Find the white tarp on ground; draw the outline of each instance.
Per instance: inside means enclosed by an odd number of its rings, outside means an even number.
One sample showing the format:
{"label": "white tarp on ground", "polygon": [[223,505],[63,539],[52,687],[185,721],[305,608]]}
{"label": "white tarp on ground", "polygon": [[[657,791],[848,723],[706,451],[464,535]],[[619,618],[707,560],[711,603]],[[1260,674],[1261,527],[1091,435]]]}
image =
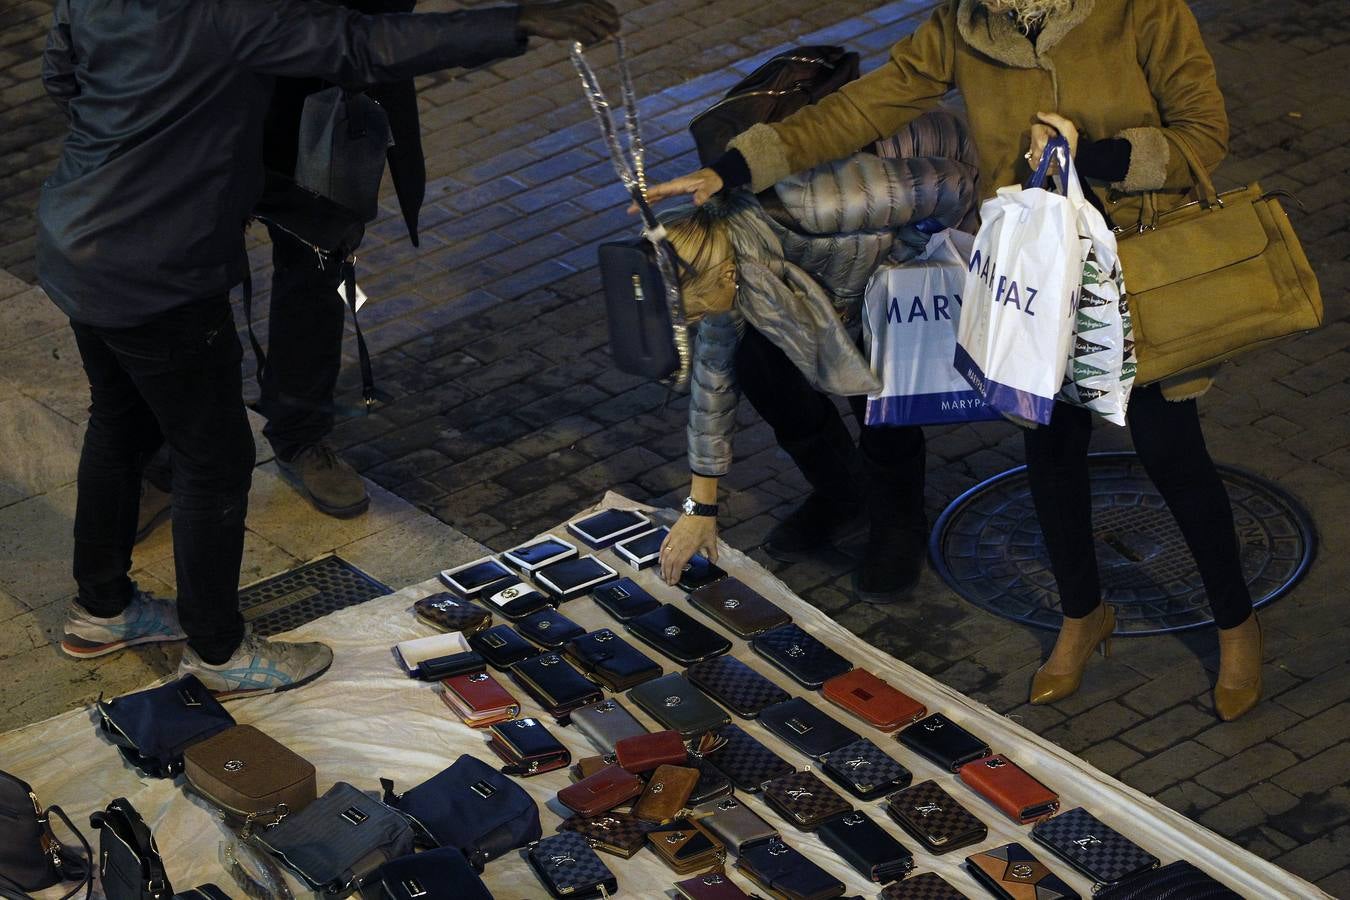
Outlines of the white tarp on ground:
{"label": "white tarp on ground", "polygon": [[[320,793],[340,779],[378,796],[378,777],[391,777],[402,791],[437,773],[465,752],[496,763],[481,734],[458,723],[431,686],[404,677],[389,650],[396,642],[432,633],[409,612],[414,600],[440,589],[434,577],[420,584],[306,624],[286,637],[327,641],[336,651],[335,665],[321,680],[294,693],[236,701],[227,707],[239,722],[257,726],[312,761],[318,769]],[[1248,898],[1321,898],[1329,895],[1109,777],[1051,743],[863,642],[804,601],[748,557],[723,545],[721,565],[787,610],[797,623],[851,659],[988,741],[1061,794],[1064,809],[1081,806],[1167,862],[1189,859]],[[127,797],[152,827],[175,888],[181,891],[202,882],[215,882],[233,896],[239,893],[217,861],[219,844],[227,834],[208,806],[168,780],[141,778],[96,731],[91,712],[78,710],[0,736],[0,767],[30,782],[44,803],[61,805],[78,825],[87,826],[89,814],[116,797]],[[794,682],[754,655],[746,642],[734,639],[734,653],[796,696],[804,696],[888,750],[913,771],[915,782],[933,778],[990,827],[985,843],[938,857],[916,850],[917,871],[936,871],[971,897],[987,896],[961,868],[966,855],[1013,841],[1024,843],[1084,895],[1091,896],[1087,882],[1031,842],[1028,828],[1015,825],[948,774]],[[618,877],[621,897],[658,898],[673,895],[674,874],[647,850],[628,860],[601,854]],[[849,893],[873,898],[879,891],[811,835],[794,830],[753,795],[748,804],[782,831],[786,840],[846,882]],[[549,895],[517,854],[490,863],[484,879],[499,900],[543,899]],[[540,805],[545,835],[553,832],[563,808],[545,805],[570,780],[562,770],[522,781]],[[621,627],[587,597],[565,603],[561,611],[586,628]],[[754,722],[734,720],[799,768],[809,762]],[[636,578],[658,598],[687,607],[678,590],[664,586],[649,569]],[[917,845],[873,802],[864,804],[851,798],[913,851]],[[548,726],[579,758],[595,752],[573,728]],[[526,697],[522,714],[547,717]],[[612,493],[603,505],[638,506]],[[633,703],[624,702],[646,725],[657,728]],[[753,886],[739,874],[732,875],[748,892]],[[611,551],[600,555],[619,569]],[[668,673],[678,667],[661,658]],[[446,567],[468,560],[446,559]]]}

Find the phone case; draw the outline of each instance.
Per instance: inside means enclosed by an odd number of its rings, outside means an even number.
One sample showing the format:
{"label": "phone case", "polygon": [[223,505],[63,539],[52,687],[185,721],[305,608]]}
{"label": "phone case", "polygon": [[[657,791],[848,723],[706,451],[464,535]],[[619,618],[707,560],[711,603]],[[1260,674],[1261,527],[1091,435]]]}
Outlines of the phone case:
{"label": "phone case", "polygon": [[649,518],[644,514],[635,510],[617,509],[606,509],[579,520],[567,523],[567,530],[593,549],[600,549],[637,534],[649,528],[651,523]]}
{"label": "phone case", "polygon": [[519,704],[509,692],[487,672],[455,676],[443,680],[441,692],[443,700],[465,724],[475,728],[483,728],[495,723],[515,718],[519,713]]}
{"label": "phone case", "polygon": [[692,592],[704,586],[727,576],[727,572],[709,560],[701,554],[695,554],[686,565],[679,578],[677,584],[679,588],[687,592]]}
{"label": "phone case", "polygon": [[548,653],[518,662],[507,671],[510,677],[553,717],[564,724],[573,710],[603,700],[603,693],[600,687],[579,673],[560,656],[554,653]]}
{"label": "phone case", "polygon": [[678,874],[686,874],[714,866],[721,866],[726,856],[726,847],[719,839],[701,827],[700,823],[688,818],[681,818],[648,833],[646,838],[654,853]]}
{"label": "phone case", "polygon": [[694,686],[680,673],[671,673],[632,688],[628,695],[638,706],[664,726],[679,733],[686,741],[730,722],[730,718],[724,711]]}
{"label": "phone case", "polygon": [[539,655],[540,649],[527,641],[508,625],[503,624],[492,627],[469,638],[470,647],[478,653],[493,667],[501,671],[506,671],[517,662]]}
{"label": "phone case", "polygon": [[688,761],[689,753],[678,731],[666,730],[629,737],[616,742],[614,749],[615,762],[634,774],[643,774],[665,765],[685,766]]}
{"label": "phone case", "polygon": [[759,716],[759,720],[766,729],[803,754],[818,759],[835,750],[859,740],[858,734],[802,698],[793,698],[764,709]]}
{"label": "phone case", "polygon": [[844,895],[845,885],[799,852],[776,838],[769,841],[744,849],[734,865],[754,882],[775,897],[790,900],[826,900]]}
{"label": "phone case", "polygon": [[660,653],[682,665],[687,666],[727,652],[731,649],[731,641],[671,604],[663,604],[656,609],[633,618],[626,623],[627,629],[642,641]]}
{"label": "phone case", "polygon": [[517,580],[509,580],[491,588],[479,601],[492,610],[513,621],[519,621],[550,607],[549,598],[526,582]]}
{"label": "phone case", "polygon": [[571,712],[570,723],[602,754],[612,754],[616,743],[624,738],[645,734],[648,732],[617,699],[607,699],[583,707]]}
{"label": "phone case", "polygon": [[1110,887],[1158,866],[1159,860],[1080,807],[1072,809],[1035,825],[1031,831],[1033,840],[1047,848],[1097,885],[1103,887]]}
{"label": "phone case", "polygon": [[642,780],[617,765],[611,765],[560,790],[557,795],[557,801],[573,812],[586,817],[595,817],[639,796],[643,791]]}
{"label": "phone case", "polygon": [[532,718],[525,718],[489,725],[489,747],[508,764],[501,772],[522,777],[529,777],[565,767],[571,763],[571,753],[555,738],[539,720]]}
{"label": "phone case", "polygon": [[577,550],[574,544],[549,534],[514,547],[502,554],[502,560],[509,566],[526,573],[532,573],[547,565],[577,556]]}
{"label": "phone case", "polygon": [[815,832],[823,843],[862,874],[874,882],[882,884],[902,878],[912,870],[915,864],[912,853],[862,811],[852,811],[823,822]]}
{"label": "phone case", "polygon": [[969,900],[967,895],[956,889],[934,872],[924,872],[887,886],[880,894],[878,900]]}
{"label": "phone case", "polygon": [[954,773],[964,764],[990,755],[991,750],[983,741],[937,712],[899,732],[898,739],[901,743],[930,761]]}
{"label": "phone case", "polygon": [[534,574],[535,581],[557,600],[564,601],[588,591],[592,588],[615,578],[618,574],[614,569],[593,555],[586,555],[551,564],[537,570]]}
{"label": "phone case", "polygon": [[551,650],[558,650],[568,642],[586,633],[585,629],[552,608],[546,608],[519,621],[515,627],[520,634],[533,642]]}
{"label": "phone case", "polygon": [[630,858],[645,846],[645,834],[655,826],[651,823],[640,820],[628,813],[610,811],[601,815],[593,817],[574,816],[565,820],[556,827],[559,832],[570,831],[581,835],[594,848],[625,859]]}
{"label": "phone case", "polygon": [[821,759],[822,769],[830,778],[861,799],[868,800],[903,789],[912,783],[912,773],[870,740],[862,738],[826,754]]}
{"label": "phone case", "polygon": [[617,879],[581,835],[570,830],[543,839],[528,850],[526,860],[554,898],[577,898],[598,895],[602,886],[611,895],[618,891]]}
{"label": "phone case", "polygon": [[791,623],[791,617],[778,606],[737,579],[729,576],[693,591],[688,598],[692,605],[742,638],[751,638],[770,630]]}
{"label": "phone case", "polygon": [[665,823],[677,817],[686,809],[693,789],[700,775],[696,769],[685,766],[662,765],[656,769],[649,778],[645,789],[633,807],[633,814],[640,819],[660,823]]}
{"label": "phone case", "polygon": [[635,570],[641,570],[655,565],[659,559],[660,547],[671,530],[667,527],[663,526],[632,537],[627,538],[616,543],[614,549],[617,556]]}
{"label": "phone case", "polygon": [[621,692],[662,675],[662,667],[609,629],[605,628],[575,637],[567,643],[564,652],[569,659],[611,691]]}
{"label": "phone case", "polygon": [[909,834],[921,843],[925,849],[934,854],[941,854],[982,842],[987,835],[987,827],[933,781],[925,781],[891,795],[887,800],[886,812]]}
{"label": "phone case", "polygon": [[453,568],[441,571],[439,576],[441,581],[454,592],[462,597],[473,598],[483,596],[486,589],[500,583],[506,579],[515,579],[514,573],[495,557],[488,556]]}
{"label": "phone case", "polygon": [[459,599],[449,592],[440,592],[418,600],[414,605],[414,615],[420,620],[443,632],[459,632],[469,637],[490,627],[492,623],[492,614],[482,607],[463,599]]}
{"label": "phone case", "polygon": [[770,749],[738,726],[728,725],[717,730],[717,737],[722,741],[721,745],[703,755],[704,760],[729,778],[737,790],[753,793],[758,792],[764,783],[793,772],[794,768]]}
{"label": "phone case", "polygon": [[854,669],[828,680],[822,687],[822,695],[828,700],[879,729],[888,732],[919,720],[927,714],[924,705],[888,684],[866,669]]}
{"label": "phone case", "polygon": [[1058,795],[1003,755],[995,755],[962,765],[957,773],[961,780],[1019,824],[1027,824],[1054,814],[1060,808]]}
{"label": "phone case", "polygon": [[1081,896],[1019,843],[1010,843],[1003,846],[966,857],[966,868],[973,878],[1000,900],[1081,900]]}
{"label": "phone case", "polygon": [[853,664],[793,623],[756,636],[751,642],[752,649],[758,654],[802,685],[811,689],[819,689],[827,680],[850,670]]}
{"label": "phone case", "polygon": [[764,785],[763,794],[766,803],[799,830],[812,831],[829,818],[852,811],[851,805],[809,770],[793,773],[774,780]]}
{"label": "phone case", "polygon": [[591,595],[595,602],[613,617],[623,623],[643,614],[657,609],[663,604],[630,578],[619,578],[598,586],[592,590]]}
{"label": "phone case", "polygon": [[750,895],[745,894],[735,883],[722,872],[712,872],[707,874],[674,883],[681,900],[750,900]]}
{"label": "phone case", "polygon": [[690,666],[685,673],[690,681],[735,714],[743,718],[753,718],[766,707],[789,699],[790,695],[776,684],[734,656],[723,654]]}

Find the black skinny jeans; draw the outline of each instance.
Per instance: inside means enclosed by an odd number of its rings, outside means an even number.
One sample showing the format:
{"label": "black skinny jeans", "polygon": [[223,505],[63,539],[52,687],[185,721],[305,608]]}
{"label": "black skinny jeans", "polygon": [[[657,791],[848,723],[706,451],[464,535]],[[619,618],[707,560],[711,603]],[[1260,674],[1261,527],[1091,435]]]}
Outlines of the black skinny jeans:
{"label": "black skinny jeans", "polygon": [[[1146,471],[1159,490],[1180,527],[1198,567],[1218,627],[1231,628],[1244,622],[1252,611],[1251,597],[1241,569],[1239,550],[1229,498],[1205,445],[1195,400],[1167,402],[1157,384],[1132,391],[1127,417],[1135,448]],[[1093,535],[1087,456],[1093,416],[1085,409],[1057,401],[1049,425],[1023,431],[1031,491],[1058,588],[1064,615],[1079,619],[1093,613],[1101,598]]]}
{"label": "black skinny jeans", "polygon": [[233,653],[245,633],[237,593],[254,448],[241,393],[241,350],[227,296],[220,296],[181,305],[140,326],[111,330],[71,322],[91,388],[90,417],[78,470],[73,570],[80,605],[97,617],[120,615],[132,597],[130,570],[144,459],[162,442],[168,442],[174,458],[173,538],[180,622],[193,649],[208,662],[222,662]]}

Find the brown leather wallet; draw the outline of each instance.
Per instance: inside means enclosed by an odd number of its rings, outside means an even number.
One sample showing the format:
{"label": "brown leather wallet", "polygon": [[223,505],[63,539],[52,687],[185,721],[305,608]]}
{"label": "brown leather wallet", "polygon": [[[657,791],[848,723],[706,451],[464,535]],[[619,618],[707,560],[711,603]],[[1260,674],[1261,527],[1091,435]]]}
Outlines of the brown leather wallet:
{"label": "brown leather wallet", "polygon": [[751,638],[771,629],[791,622],[791,617],[782,609],[734,577],[729,576],[703,586],[691,593],[689,597],[691,604],[742,638]]}
{"label": "brown leather wallet", "polygon": [[474,728],[483,728],[495,723],[514,719],[519,713],[519,704],[511,694],[486,671],[449,677],[442,681],[441,695],[444,702],[464,723]]}
{"label": "brown leather wallet", "polygon": [[718,838],[705,830],[693,820],[688,818],[679,818],[669,824],[648,832],[646,839],[654,852],[677,874],[686,874],[714,866],[720,866],[725,862],[726,848]]}
{"label": "brown leather wallet", "polygon": [[688,751],[679,733],[671,729],[622,739],[616,742],[614,749],[615,760],[621,767],[635,774],[643,774],[664,765],[683,766],[688,762]]}
{"label": "brown leather wallet", "polygon": [[1003,755],[996,755],[967,763],[956,771],[964,783],[1020,824],[1026,824],[1053,814],[1060,808],[1058,795]]}
{"label": "brown leather wallet", "polygon": [[767,783],[763,789],[763,796],[768,805],[799,829],[807,831],[813,830],[829,818],[852,811],[851,805],[810,771],[803,771],[787,775]]}
{"label": "brown leather wallet", "polygon": [[558,801],[567,808],[583,816],[594,817],[636,797],[643,792],[643,785],[639,778],[618,765],[609,765],[600,771],[560,790],[557,795]]}
{"label": "brown leather wallet", "polygon": [[829,679],[822,687],[822,695],[835,704],[883,731],[890,731],[919,720],[927,714],[925,706],[864,669],[855,669]]}
{"label": "brown leather wallet", "polygon": [[601,771],[612,763],[604,757],[600,756],[592,756],[579,759],[571,768],[570,772],[575,781],[579,781],[589,777]]}
{"label": "brown leather wallet", "polygon": [[660,823],[665,823],[678,816],[686,807],[700,776],[698,769],[662,764],[651,776],[645,789],[633,808],[633,814],[643,820]]}

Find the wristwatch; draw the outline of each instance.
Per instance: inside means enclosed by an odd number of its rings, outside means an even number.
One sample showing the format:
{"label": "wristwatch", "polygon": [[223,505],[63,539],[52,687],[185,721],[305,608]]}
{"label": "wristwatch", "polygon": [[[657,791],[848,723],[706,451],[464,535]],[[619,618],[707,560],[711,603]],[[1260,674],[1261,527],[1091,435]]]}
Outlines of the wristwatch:
{"label": "wristwatch", "polygon": [[717,517],[718,512],[718,504],[704,504],[696,502],[692,497],[687,497],[684,502],[682,507],[682,511],[685,515],[692,516]]}

